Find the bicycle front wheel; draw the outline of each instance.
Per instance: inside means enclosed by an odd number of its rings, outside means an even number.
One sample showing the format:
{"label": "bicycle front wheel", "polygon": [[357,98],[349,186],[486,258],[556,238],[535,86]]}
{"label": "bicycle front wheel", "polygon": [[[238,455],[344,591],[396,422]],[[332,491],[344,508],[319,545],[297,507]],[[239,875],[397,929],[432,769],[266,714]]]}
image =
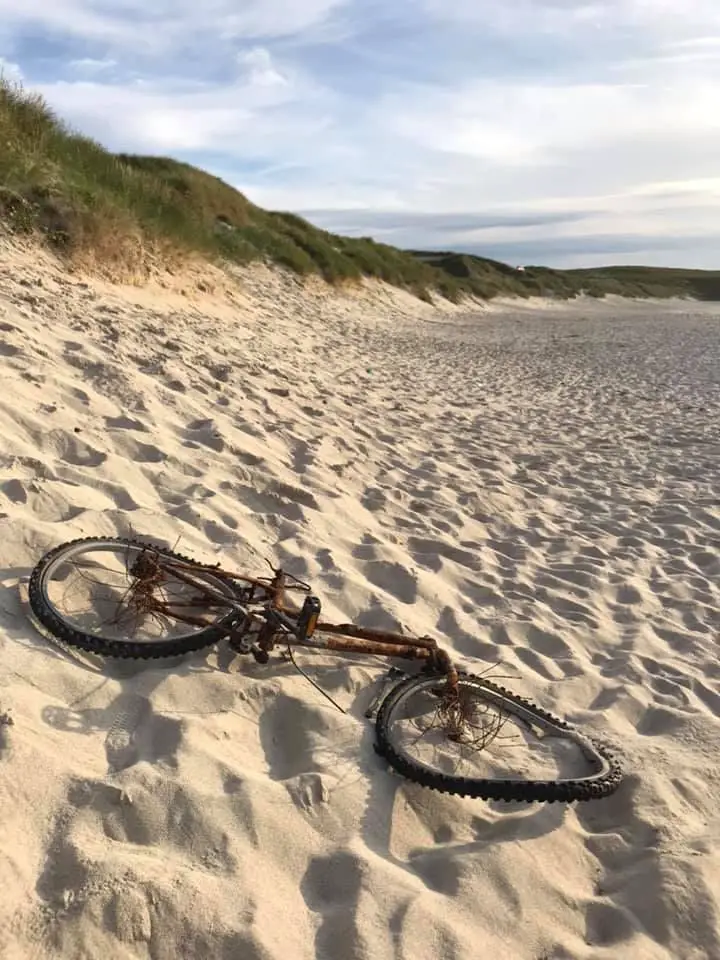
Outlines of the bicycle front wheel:
{"label": "bicycle front wheel", "polygon": [[414,676],[394,687],[380,707],[376,725],[376,749],[398,773],[422,785],[443,792],[489,800],[565,802],[605,797],[617,790],[623,776],[618,765],[604,748],[537,706],[486,679],[461,673],[454,688],[445,675]]}
{"label": "bicycle front wheel", "polygon": [[[235,617],[236,594],[230,581],[212,574],[212,569],[162,547],[123,538],[94,538],[90,537],[62,544],[43,557],[32,572],[29,585],[29,602],[34,615],[52,634],[65,643],[96,654],[124,658],[154,658],[184,654],[210,645],[226,634],[225,628]],[[206,584],[214,596],[209,602],[202,586]],[[173,563],[191,566],[180,567],[173,574]],[[147,576],[152,570],[155,575],[153,581]]]}

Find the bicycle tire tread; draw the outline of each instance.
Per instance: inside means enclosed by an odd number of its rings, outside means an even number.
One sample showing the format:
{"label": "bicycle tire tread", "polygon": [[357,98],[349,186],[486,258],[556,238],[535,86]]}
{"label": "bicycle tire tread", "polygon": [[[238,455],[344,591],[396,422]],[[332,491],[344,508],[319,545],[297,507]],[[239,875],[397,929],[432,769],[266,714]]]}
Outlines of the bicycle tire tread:
{"label": "bicycle tire tread", "polygon": [[[383,702],[377,715],[375,750],[401,775],[427,788],[446,793],[479,799],[513,802],[572,802],[603,798],[615,792],[623,779],[622,770],[608,749],[593,738],[583,735],[609,764],[610,770],[596,778],[553,780],[503,780],[492,778],[468,778],[435,772],[415,762],[394,747],[389,734],[391,715],[402,693],[420,681],[415,675],[403,681],[390,692]],[[479,682],[482,686],[531,711],[539,717],[567,730],[573,729],[570,725],[532,702],[499,685],[464,672],[459,672],[459,678],[466,677]]]}
{"label": "bicycle tire tread", "polygon": [[[41,624],[58,639],[68,645],[97,655],[122,659],[156,659],[186,654],[210,646],[226,635],[222,628],[213,626],[189,636],[162,641],[142,643],[137,641],[115,640],[82,632],[72,627],[61,618],[45,600],[41,588],[44,572],[50,562],[69,547],[82,543],[114,542],[118,545],[144,547],[157,551],[163,556],[190,564],[199,569],[210,571],[214,568],[155,544],[131,538],[97,537],[85,537],[66,542],[54,548],[43,556],[32,571],[28,587],[28,598],[31,609]],[[227,620],[233,618],[229,613]]]}

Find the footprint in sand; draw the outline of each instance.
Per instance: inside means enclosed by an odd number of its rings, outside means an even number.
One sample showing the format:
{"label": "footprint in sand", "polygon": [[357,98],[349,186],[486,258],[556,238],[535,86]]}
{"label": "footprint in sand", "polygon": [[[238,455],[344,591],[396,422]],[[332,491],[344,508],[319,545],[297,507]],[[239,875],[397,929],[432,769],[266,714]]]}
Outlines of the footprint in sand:
{"label": "footprint in sand", "polygon": [[416,576],[405,568],[402,564],[381,560],[370,560],[360,564],[364,574],[373,585],[390,594],[403,603],[412,604],[417,600],[418,586]]}
{"label": "footprint in sand", "polygon": [[387,505],[387,496],[384,490],[379,487],[367,487],[364,492],[361,499],[361,503],[363,507],[371,512],[379,512],[384,510]]}
{"label": "footprint in sand", "polygon": [[292,468],[295,473],[301,474],[305,473],[315,460],[315,452],[308,441],[300,441],[296,443],[292,452]]}
{"label": "footprint in sand", "polygon": [[23,482],[18,479],[14,479],[3,482],[0,488],[6,497],[16,504],[23,504],[27,503],[28,496]]}
{"label": "footprint in sand", "polygon": [[328,726],[323,714],[312,708],[304,701],[281,693],[266,704],[260,716],[260,738],[270,775],[273,779],[285,781],[316,770],[317,762],[314,756],[315,743],[321,743],[328,734]]}
{"label": "footprint in sand", "polygon": [[61,430],[53,430],[46,434],[42,441],[42,446],[51,449],[59,459],[74,466],[85,467],[96,467],[102,465],[107,459],[107,454],[93,447],[78,437]]}
{"label": "footprint in sand", "polygon": [[339,851],[328,856],[316,856],[311,859],[300,886],[301,893],[309,910],[319,915],[322,920],[315,936],[315,957],[359,956],[365,949],[356,920],[356,909],[362,890],[365,872],[358,856],[354,853]]}
{"label": "footprint in sand", "polygon": [[125,456],[130,460],[139,463],[160,463],[166,461],[168,456],[165,452],[155,445],[142,443],[129,435],[125,435],[120,438],[116,444],[116,453]]}
{"label": "footprint in sand", "polygon": [[219,453],[223,451],[225,447],[225,442],[222,438],[213,419],[198,419],[190,422],[186,426],[184,434],[185,438],[184,445],[194,449],[200,446],[205,446]]}
{"label": "footprint in sand", "polygon": [[148,428],[140,421],[123,415],[115,417],[105,417],[106,428],[110,429],[129,430],[143,432],[147,432]]}

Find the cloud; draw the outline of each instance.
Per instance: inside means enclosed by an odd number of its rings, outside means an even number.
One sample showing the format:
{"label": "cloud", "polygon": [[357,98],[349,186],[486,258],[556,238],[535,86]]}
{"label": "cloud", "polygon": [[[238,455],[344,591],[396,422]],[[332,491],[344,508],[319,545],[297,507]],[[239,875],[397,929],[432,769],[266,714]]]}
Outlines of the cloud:
{"label": "cloud", "polygon": [[204,4],[191,0],[153,0],[152,4],[143,0],[55,0],[50,4],[45,0],[0,0],[0,17],[6,28],[34,29],[88,40],[120,45],[129,43],[142,48],[171,48],[184,43],[190,30],[194,39],[214,37],[222,41],[235,38],[286,37],[308,29],[321,22],[335,9],[343,5],[344,0],[245,0],[240,4],[233,0],[209,0]]}
{"label": "cloud", "polygon": [[[112,149],[183,154],[209,152],[237,160],[273,155],[294,138],[305,139],[321,133],[326,123],[323,111],[330,95],[299,69],[280,69],[267,49],[255,46],[237,53],[229,63],[225,82],[219,83],[184,75],[178,66],[159,77],[136,74],[131,78],[106,80],[97,76],[80,79],[70,78],[34,85],[59,113],[79,129],[89,131]],[[69,65],[76,73],[79,61],[70,61]],[[114,61],[103,61],[104,68],[112,68]],[[307,103],[312,103],[312,115],[307,110]]]}
{"label": "cloud", "polygon": [[68,66],[71,69],[85,75],[100,73],[111,69],[117,66],[117,61],[110,58],[97,59],[97,58],[87,57],[69,61]]}
{"label": "cloud", "polygon": [[247,70],[247,81],[251,87],[286,86],[289,81],[276,67],[269,51],[262,47],[254,47],[238,54],[238,63]]}
{"label": "cloud", "polygon": [[302,214],[325,228],[354,235],[372,235],[379,240],[400,246],[430,250],[456,250],[514,262],[553,263],[566,266],[615,262],[636,262],[641,254],[649,264],[668,263],[711,267],[717,260],[717,223],[720,212],[720,178],[690,182],[645,184],[635,190],[613,195],[568,198],[548,197],[529,202],[523,214],[517,214],[509,204],[474,214],[433,214],[429,213],[322,210],[304,210]]}
{"label": "cloud", "polygon": [[490,0],[456,0],[451,5],[442,0],[414,0],[415,6],[439,22],[452,22],[470,26],[485,26],[496,32],[507,31],[515,35],[519,32],[533,32],[555,33],[577,39],[587,32],[599,33],[603,31],[614,33],[631,30],[649,31],[658,36],[673,36],[693,34],[700,25],[704,29],[720,25],[720,13],[714,0],[687,0],[684,6],[673,0],[574,0],[516,0],[513,4],[499,5]]}
{"label": "cloud", "polygon": [[[62,115],[71,118],[75,126],[90,131],[113,149],[177,154],[212,151],[242,160],[275,153],[293,133],[306,138],[313,130],[319,134],[323,125],[323,118],[300,117],[294,120],[287,112],[301,92],[287,83],[268,83],[266,78],[252,76],[221,89],[177,79],[173,84],[139,80],[134,85],[108,84],[93,81],[40,84],[38,88]],[[278,128],[276,116],[282,116],[282,126]]]}
{"label": "cloud", "polygon": [[509,5],[486,0],[395,0],[245,0],[156,0],[0,0],[0,52],[71,123],[115,149],[176,155],[212,169],[264,206],[308,212],[323,225],[350,233],[370,233],[407,246],[468,244],[506,250],[509,258],[536,260],[601,256],[597,243],[625,256],[627,243],[650,256],[678,257],[678,237],[700,258],[720,257],[720,204],[715,159],[720,153],[720,9],[714,0],[688,0],[682,9],[674,0],[521,0]]}
{"label": "cloud", "polygon": [[720,132],[720,114],[717,110],[718,77],[714,72],[701,76],[648,69],[643,82],[618,80],[559,82],[488,80],[466,82],[448,90],[429,87],[405,88],[388,96],[382,104],[384,118],[399,135],[425,148],[521,167],[551,162],[562,153],[601,144],[649,140],[670,131],[673,137],[691,137],[708,132]]}
{"label": "cloud", "polygon": [[0,56],[0,76],[12,83],[19,83],[24,79],[22,71],[19,65]]}
{"label": "cloud", "polygon": [[331,210],[305,210],[301,214],[312,222],[322,223],[323,227],[336,232],[359,235],[369,231],[386,239],[396,235],[402,235],[404,243],[407,236],[422,235],[452,236],[456,240],[463,236],[476,236],[479,232],[495,229],[543,227],[583,220],[588,215],[585,211],[506,213],[470,213],[436,214],[405,211]]}

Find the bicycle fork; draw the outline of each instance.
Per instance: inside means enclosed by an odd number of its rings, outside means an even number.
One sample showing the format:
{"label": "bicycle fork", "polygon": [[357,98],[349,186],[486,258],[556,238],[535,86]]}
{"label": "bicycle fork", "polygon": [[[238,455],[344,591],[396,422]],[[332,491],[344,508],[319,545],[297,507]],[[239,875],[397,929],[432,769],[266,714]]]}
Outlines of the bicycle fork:
{"label": "bicycle fork", "polygon": [[373,718],[377,713],[380,705],[388,693],[390,688],[394,686],[407,675],[403,670],[395,666],[391,666],[387,673],[381,678],[380,685],[365,711],[365,718]]}

